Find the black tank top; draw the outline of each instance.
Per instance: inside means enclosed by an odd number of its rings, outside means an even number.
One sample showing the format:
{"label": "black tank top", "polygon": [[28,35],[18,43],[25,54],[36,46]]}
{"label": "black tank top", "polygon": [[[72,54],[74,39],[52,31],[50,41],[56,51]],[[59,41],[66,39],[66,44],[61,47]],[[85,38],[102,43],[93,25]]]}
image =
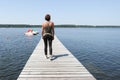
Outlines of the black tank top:
{"label": "black tank top", "polygon": [[44,33],[48,33],[52,34],[52,27],[48,26],[44,28]]}
{"label": "black tank top", "polygon": [[52,27],[50,26],[46,26],[48,27],[44,27],[44,32],[43,36],[54,36],[52,35],[53,31],[52,33]]}

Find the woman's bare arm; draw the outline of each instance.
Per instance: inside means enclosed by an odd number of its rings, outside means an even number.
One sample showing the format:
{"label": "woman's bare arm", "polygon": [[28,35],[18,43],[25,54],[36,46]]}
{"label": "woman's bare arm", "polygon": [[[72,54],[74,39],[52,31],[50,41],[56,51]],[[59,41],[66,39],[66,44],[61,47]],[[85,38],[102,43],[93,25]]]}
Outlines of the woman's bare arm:
{"label": "woman's bare arm", "polygon": [[53,35],[53,40],[54,38],[54,33],[55,35],[54,28],[54,23],[52,21],[52,25]]}
{"label": "woman's bare arm", "polygon": [[42,33],[42,37],[43,39],[44,28],[44,24],[42,24],[42,31],[41,35]]}

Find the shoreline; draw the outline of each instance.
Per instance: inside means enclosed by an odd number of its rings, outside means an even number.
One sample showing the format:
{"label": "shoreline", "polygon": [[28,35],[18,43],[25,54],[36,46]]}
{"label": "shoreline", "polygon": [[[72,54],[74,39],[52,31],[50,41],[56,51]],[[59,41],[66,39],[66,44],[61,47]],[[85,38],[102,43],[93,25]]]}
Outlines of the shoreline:
{"label": "shoreline", "polygon": [[[97,26],[91,25],[72,25],[67,24],[63,25],[55,25],[56,28],[120,28],[120,26],[112,25],[95,25]],[[0,24],[0,28],[41,28],[43,26],[39,25],[35,25],[23,24],[22,24]]]}

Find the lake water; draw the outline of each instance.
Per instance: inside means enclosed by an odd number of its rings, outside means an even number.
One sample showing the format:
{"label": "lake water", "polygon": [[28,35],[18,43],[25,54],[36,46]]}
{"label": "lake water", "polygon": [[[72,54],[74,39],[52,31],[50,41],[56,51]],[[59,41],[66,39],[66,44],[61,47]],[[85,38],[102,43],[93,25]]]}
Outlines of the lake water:
{"label": "lake water", "polygon": [[21,71],[29,57],[33,51],[40,39],[40,35],[29,37],[24,35],[24,32],[28,30],[27,28],[0,28],[0,80],[16,80]]}
{"label": "lake water", "polygon": [[[60,40],[73,54],[90,72],[94,75],[97,80],[120,80],[120,36],[120,28],[57,28],[56,27],[55,32],[57,36]],[[21,71],[29,57],[33,51],[40,39],[40,34],[30,37],[24,35],[24,32],[28,30],[28,28],[0,28],[0,80],[16,80]],[[34,28],[40,32],[42,30],[39,28]]]}

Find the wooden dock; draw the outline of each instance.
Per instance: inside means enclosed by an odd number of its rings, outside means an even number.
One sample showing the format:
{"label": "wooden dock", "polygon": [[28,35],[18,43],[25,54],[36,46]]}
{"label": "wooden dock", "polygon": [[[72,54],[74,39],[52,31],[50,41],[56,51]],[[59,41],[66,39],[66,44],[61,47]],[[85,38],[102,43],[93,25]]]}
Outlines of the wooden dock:
{"label": "wooden dock", "polygon": [[72,53],[67,50],[64,46],[58,39],[55,35],[55,40],[53,42],[53,52],[54,58],[51,62],[50,59],[46,59],[45,55],[44,54],[44,45],[43,40],[40,40],[40,41],[33,52],[26,64],[22,71],[17,80],[96,80],[82,64],[72,55]]}

